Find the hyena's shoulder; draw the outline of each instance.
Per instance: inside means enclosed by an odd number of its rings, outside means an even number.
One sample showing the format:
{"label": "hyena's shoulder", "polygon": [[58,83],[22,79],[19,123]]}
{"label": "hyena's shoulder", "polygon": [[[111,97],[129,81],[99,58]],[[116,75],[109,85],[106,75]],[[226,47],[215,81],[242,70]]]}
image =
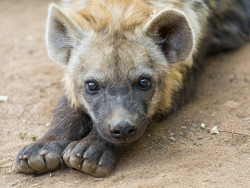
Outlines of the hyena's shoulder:
{"label": "hyena's shoulder", "polygon": [[173,9],[178,9],[185,13],[190,23],[194,33],[196,36],[196,43],[200,53],[203,51],[208,52],[216,52],[222,50],[235,48],[240,46],[248,41],[250,33],[250,0],[227,0],[223,1],[213,0],[144,0],[149,4],[159,9],[168,8]]}

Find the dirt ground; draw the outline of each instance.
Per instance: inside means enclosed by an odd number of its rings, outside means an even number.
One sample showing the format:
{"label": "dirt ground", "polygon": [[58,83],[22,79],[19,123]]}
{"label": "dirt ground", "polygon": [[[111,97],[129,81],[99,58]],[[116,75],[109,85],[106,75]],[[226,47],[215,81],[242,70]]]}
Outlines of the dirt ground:
{"label": "dirt ground", "polygon": [[[48,130],[53,110],[58,102],[63,90],[63,85],[60,81],[62,77],[62,68],[48,58],[45,46],[44,35],[48,1],[30,0],[0,0],[0,95],[8,95],[8,101],[0,103],[0,187],[119,187],[230,187],[250,187],[250,75],[250,43],[235,51],[221,53],[205,60],[208,65],[199,79],[197,95],[192,102],[164,121],[149,127],[144,136],[127,151],[123,153],[111,175],[105,178],[94,178],[72,169],[65,169],[41,175],[28,175],[15,173],[12,168],[17,152],[26,145],[32,143],[34,139],[39,139]],[[221,132],[216,135],[211,135],[209,130],[216,125]],[[200,127],[200,123],[206,123],[205,130]]]}

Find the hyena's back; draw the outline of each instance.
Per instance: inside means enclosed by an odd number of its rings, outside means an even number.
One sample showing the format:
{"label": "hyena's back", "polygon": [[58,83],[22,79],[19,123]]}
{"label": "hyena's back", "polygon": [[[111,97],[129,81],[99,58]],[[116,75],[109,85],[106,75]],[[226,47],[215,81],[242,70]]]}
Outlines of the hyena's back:
{"label": "hyena's back", "polygon": [[211,11],[210,15],[209,22],[210,39],[211,42],[209,50],[210,52],[214,52],[226,49],[229,49],[238,47],[245,43],[249,39],[250,31],[250,0],[203,0]]}

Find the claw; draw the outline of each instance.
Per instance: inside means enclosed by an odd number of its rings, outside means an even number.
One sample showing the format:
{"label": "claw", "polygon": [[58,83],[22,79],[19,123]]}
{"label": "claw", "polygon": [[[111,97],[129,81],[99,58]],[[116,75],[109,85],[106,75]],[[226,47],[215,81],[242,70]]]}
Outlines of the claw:
{"label": "claw", "polygon": [[19,159],[22,160],[24,158],[21,156],[19,156]]}
{"label": "claw", "polygon": [[27,154],[26,156],[25,154],[23,157],[24,160],[27,160],[28,158]]}
{"label": "claw", "polygon": [[103,166],[103,162],[101,160],[98,165],[101,166]]}
{"label": "claw", "polygon": [[78,154],[75,155],[80,158],[81,156],[79,152]]}
{"label": "claw", "polygon": [[42,150],[40,154],[43,156],[47,155],[48,153],[48,151],[46,150]]}

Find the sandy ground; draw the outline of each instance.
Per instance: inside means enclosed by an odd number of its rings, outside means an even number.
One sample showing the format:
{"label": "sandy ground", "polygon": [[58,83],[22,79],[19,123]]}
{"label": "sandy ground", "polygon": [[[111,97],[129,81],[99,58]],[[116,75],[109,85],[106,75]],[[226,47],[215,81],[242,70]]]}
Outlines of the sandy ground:
{"label": "sandy ground", "polygon": [[[0,187],[119,187],[250,187],[250,78],[250,43],[232,52],[222,53],[205,60],[208,65],[199,79],[197,95],[194,100],[166,120],[149,128],[144,136],[131,147],[129,151],[123,153],[111,175],[105,178],[94,178],[80,172],[70,169],[59,170],[38,176],[32,175],[18,174],[11,170],[16,154],[22,147],[33,142],[33,138],[39,139],[48,130],[53,110],[58,102],[63,90],[63,85],[60,81],[62,77],[62,69],[48,58],[45,46],[44,35],[48,1],[29,0],[0,0],[0,95],[5,95],[9,97],[9,101],[0,103]],[[216,135],[210,135],[209,130],[216,125],[221,132]],[[206,130],[199,127],[202,122],[206,122]]]}

